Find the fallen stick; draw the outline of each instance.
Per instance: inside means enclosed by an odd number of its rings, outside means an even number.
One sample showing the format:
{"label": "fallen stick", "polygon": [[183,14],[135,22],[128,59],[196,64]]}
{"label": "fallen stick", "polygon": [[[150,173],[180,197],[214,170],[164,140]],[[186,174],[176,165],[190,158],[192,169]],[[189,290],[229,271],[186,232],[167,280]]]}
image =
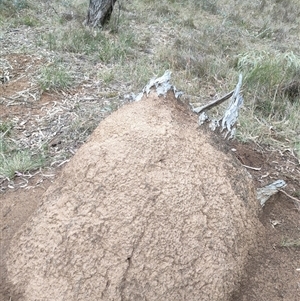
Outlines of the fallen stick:
{"label": "fallen stick", "polygon": [[213,107],[218,105],[222,103],[228,99],[232,96],[235,90],[233,90],[221,98],[218,99],[208,104],[201,107],[200,107],[193,109],[193,113],[194,112],[198,114],[199,114],[204,111],[212,108]]}
{"label": "fallen stick", "polygon": [[246,165],[242,164],[242,166],[244,166],[246,168],[254,170],[259,171],[262,169],[260,168],[253,167]]}
{"label": "fallen stick", "polygon": [[282,192],[284,194],[288,197],[295,201],[300,203],[300,200],[290,195],[284,191],[280,189],[278,191]]}

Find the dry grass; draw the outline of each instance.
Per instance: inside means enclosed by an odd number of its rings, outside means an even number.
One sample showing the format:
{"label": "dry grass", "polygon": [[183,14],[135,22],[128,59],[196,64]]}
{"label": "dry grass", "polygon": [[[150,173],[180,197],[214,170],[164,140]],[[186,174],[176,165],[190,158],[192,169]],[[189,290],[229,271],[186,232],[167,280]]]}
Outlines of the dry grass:
{"label": "dry grass", "polygon": [[299,248],[300,246],[300,239],[283,239],[281,243],[281,246],[284,247],[292,247]]}
{"label": "dry grass", "polygon": [[[36,119],[41,129],[46,123],[49,130],[42,132],[48,142],[54,137],[58,130],[62,131],[63,141],[63,149],[55,152],[35,143],[30,144],[28,139],[23,137],[22,143],[28,146],[31,155],[35,154],[34,145],[44,152],[47,164],[64,161],[85,140],[101,119],[121,105],[125,94],[132,92],[138,93],[151,77],[162,74],[167,68],[173,70],[173,83],[184,92],[186,101],[202,105],[225,94],[233,89],[240,72],[244,73],[245,80],[243,88],[245,103],[241,116],[237,136],[242,141],[252,141],[274,145],[279,148],[289,148],[300,155],[300,123],[298,115],[300,108],[300,60],[298,32],[300,17],[300,3],[295,0],[260,1],[206,0],[199,1],[193,0],[182,1],[176,0],[143,0],[117,1],[111,22],[102,30],[89,30],[82,25],[87,9],[87,1],[83,0],[48,1],[26,0],[11,1],[0,0],[0,34],[3,44],[0,54],[15,53],[23,53],[43,56],[47,63],[31,76],[36,89],[60,92],[60,101],[42,118]],[[61,125],[57,124],[58,115]]]}

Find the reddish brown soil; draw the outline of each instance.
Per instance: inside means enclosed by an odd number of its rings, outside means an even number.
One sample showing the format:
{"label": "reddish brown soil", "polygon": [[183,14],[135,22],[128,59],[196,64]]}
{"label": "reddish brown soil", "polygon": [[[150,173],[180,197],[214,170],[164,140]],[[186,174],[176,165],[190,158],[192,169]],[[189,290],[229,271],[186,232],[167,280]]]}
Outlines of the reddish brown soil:
{"label": "reddish brown soil", "polygon": [[6,60],[10,62],[9,75],[9,81],[2,84],[0,84],[0,120],[4,121],[6,120],[10,120],[15,117],[21,117],[27,121],[26,117],[37,114],[43,115],[42,106],[44,107],[59,99],[58,95],[56,94],[43,93],[42,97],[40,97],[41,92],[37,84],[32,81],[37,70],[41,65],[45,64],[44,60],[33,56],[27,55],[12,54],[5,57]]}
{"label": "reddish brown soil", "polygon": [[[295,199],[289,197],[281,192],[267,201],[261,215],[261,221],[265,228],[265,235],[260,238],[260,244],[258,249],[253,251],[244,277],[241,281],[240,290],[233,296],[232,301],[254,301],[258,300],[289,301],[300,300],[300,204],[299,200],[300,196],[300,167],[299,160],[289,151],[283,152],[254,144],[240,144],[236,142],[227,143],[227,150],[234,152],[243,165],[261,169],[257,170],[246,167],[253,177],[256,186],[261,187],[278,179],[284,179],[288,184],[283,190]],[[0,258],[0,301],[14,301],[5,287],[6,274],[4,256],[9,247],[10,242],[13,236],[36,209],[40,203],[41,196],[54,179],[49,180],[32,178],[29,183],[34,188],[28,189],[13,189],[4,191],[0,195],[0,227],[1,231]],[[0,119],[8,119],[16,116],[20,118],[25,115],[33,113],[31,105],[22,104],[18,106],[8,107],[4,104],[0,104]],[[10,84],[0,86],[0,95],[8,98],[16,92],[27,89],[30,85],[26,77],[16,81],[14,87]],[[20,76],[27,69],[16,62],[14,69],[15,76]],[[26,56],[22,56],[17,59],[24,63],[31,62]],[[46,101],[55,97],[50,95]],[[38,111],[38,102],[35,107]]]}
{"label": "reddish brown soil", "polygon": [[24,90],[32,88],[34,85],[31,80],[31,76],[44,61],[44,60],[35,56],[16,54],[6,55],[5,59],[9,62],[9,67],[7,67],[8,74],[9,80],[0,86],[1,96],[9,99],[11,97],[16,93],[24,91]]}
{"label": "reddish brown soil", "polygon": [[[39,185],[34,188],[29,189],[11,190],[0,194],[1,201],[0,206],[0,210],[1,214],[0,219],[1,239],[0,252],[0,299],[2,301],[6,301],[10,300],[9,295],[6,295],[4,284],[5,283],[6,273],[4,258],[5,253],[9,247],[10,241],[13,236],[16,232],[28,218],[32,214],[39,204],[41,197],[44,192],[49,186],[52,182],[49,180],[45,180]],[[31,184],[35,184],[33,179]]]}
{"label": "reddish brown soil", "polygon": [[[292,199],[281,192],[268,200],[262,212],[261,221],[265,227],[265,236],[260,238],[261,242],[258,249],[252,254],[252,259],[248,264],[245,277],[241,282],[240,291],[235,294],[233,301],[279,300],[292,301],[300,300],[300,202]],[[261,167],[260,171],[249,170],[253,177],[257,187],[263,186],[280,178],[285,180],[287,185],[283,190],[292,196],[296,196],[299,200],[300,185],[300,174],[299,161],[289,152],[283,153],[254,145],[233,143],[237,151],[237,156],[243,164],[254,167]],[[290,246],[285,245],[290,242]]]}

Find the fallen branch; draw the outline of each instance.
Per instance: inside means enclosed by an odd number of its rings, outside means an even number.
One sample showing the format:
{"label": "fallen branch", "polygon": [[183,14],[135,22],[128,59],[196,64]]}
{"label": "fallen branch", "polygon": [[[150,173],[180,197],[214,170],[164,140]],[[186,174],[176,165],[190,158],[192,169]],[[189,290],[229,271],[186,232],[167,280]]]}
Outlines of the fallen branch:
{"label": "fallen branch", "polygon": [[203,111],[208,110],[222,103],[227,100],[233,95],[234,91],[233,89],[232,91],[227,94],[221,98],[218,99],[208,104],[201,107],[196,107],[198,108],[193,109],[193,113],[194,112],[198,114],[202,113]]}

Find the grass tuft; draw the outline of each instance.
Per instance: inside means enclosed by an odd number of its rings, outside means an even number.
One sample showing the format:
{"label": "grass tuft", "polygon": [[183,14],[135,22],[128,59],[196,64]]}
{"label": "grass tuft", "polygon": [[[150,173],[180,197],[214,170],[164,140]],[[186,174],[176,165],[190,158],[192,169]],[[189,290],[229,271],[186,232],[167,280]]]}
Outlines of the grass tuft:
{"label": "grass tuft", "polygon": [[13,128],[13,126],[12,122],[8,121],[1,121],[0,119],[0,137],[4,137],[6,136],[8,137],[10,135]]}
{"label": "grass tuft", "polygon": [[[216,0],[202,0],[198,2],[202,3],[201,4],[201,8],[205,11],[215,15],[219,13],[219,8],[217,4],[219,2]],[[194,1],[195,3],[197,2],[195,1]]]}
{"label": "grass tuft", "polygon": [[44,166],[44,161],[43,157],[39,156],[34,156],[28,151],[19,151],[11,155],[3,156],[0,157],[0,177],[11,179],[13,179],[16,174],[19,173],[24,173],[30,171],[35,170],[43,166]]}
{"label": "grass tuft", "polygon": [[298,247],[296,248],[300,247],[300,239],[283,239],[281,243],[281,246],[284,247]]}
{"label": "grass tuft", "polygon": [[28,15],[25,16],[17,20],[17,23],[20,25],[25,25],[29,27],[34,27],[39,25],[39,21],[36,17]]}
{"label": "grass tuft", "polygon": [[116,62],[123,62],[128,57],[134,57],[134,51],[133,49],[136,44],[135,42],[134,35],[130,32],[124,33],[120,32],[116,35],[109,35],[103,32],[97,30],[95,31],[85,28],[70,29],[70,28],[63,31],[54,31],[42,35],[39,44],[45,43],[48,49],[52,51],[58,51],[90,55],[97,54],[99,59],[103,62],[107,63]]}
{"label": "grass tuft", "polygon": [[0,178],[4,178],[13,179],[17,173],[24,173],[30,171],[35,170],[45,165],[45,159],[43,155],[39,154],[40,155],[33,154],[28,150],[20,150],[17,145],[13,143],[5,137],[0,136]]}
{"label": "grass tuft", "polygon": [[96,52],[102,44],[104,39],[105,39],[101,32],[95,34],[91,31],[85,28],[78,29],[74,29],[66,30],[62,35],[61,39],[57,43],[57,49],[60,50],[75,53],[90,54]]}
{"label": "grass tuft", "polygon": [[248,94],[255,94],[255,98],[254,109],[266,118],[277,116],[280,120],[286,117],[290,106],[299,102],[300,88],[300,56],[295,55],[293,52],[281,53],[273,53],[262,51],[253,51],[239,55],[237,65],[237,69],[244,74],[244,86]]}
{"label": "grass tuft", "polygon": [[103,38],[101,46],[99,50],[99,58],[103,63],[118,62],[122,63],[129,57],[134,57],[134,51],[132,50],[135,43],[134,40],[134,36],[131,34],[124,34],[120,33],[115,39],[113,38]]}
{"label": "grass tuft", "polygon": [[17,15],[20,11],[25,9],[30,8],[30,6],[29,1],[25,0],[0,0],[0,16],[8,17],[12,17]]}
{"label": "grass tuft", "polygon": [[54,64],[46,67],[42,68],[39,80],[39,84],[42,91],[57,90],[55,91],[66,89],[70,87],[73,83],[73,80],[70,74],[65,68],[65,67]]}

